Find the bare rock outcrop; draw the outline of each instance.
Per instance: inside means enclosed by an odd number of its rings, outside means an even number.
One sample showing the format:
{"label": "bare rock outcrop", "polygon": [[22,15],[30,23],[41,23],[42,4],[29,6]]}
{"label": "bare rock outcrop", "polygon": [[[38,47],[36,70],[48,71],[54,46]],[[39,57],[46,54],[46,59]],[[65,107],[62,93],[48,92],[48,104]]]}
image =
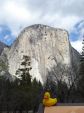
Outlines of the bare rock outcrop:
{"label": "bare rock outcrop", "polygon": [[[30,56],[31,60],[31,65],[32,69],[30,70],[30,74],[31,74],[33,79],[35,77],[42,82],[44,82],[46,79],[47,74],[48,76],[48,72],[52,71],[52,68],[58,64],[61,63],[63,65],[70,66],[68,67],[72,66],[72,62],[74,62],[75,61],[71,59],[75,59],[76,61],[75,65],[78,65],[79,63],[79,56],[80,56],[78,52],[73,49],[70,44],[69,39],[68,32],[62,29],[59,29],[51,27],[44,25],[36,24],[38,25],[33,25],[26,28],[22,31],[7,53],[7,57],[9,65],[9,71],[11,74],[16,76],[15,74],[17,69],[20,68],[20,65],[22,61],[23,55],[25,55]],[[77,67],[78,69],[78,66]]]}

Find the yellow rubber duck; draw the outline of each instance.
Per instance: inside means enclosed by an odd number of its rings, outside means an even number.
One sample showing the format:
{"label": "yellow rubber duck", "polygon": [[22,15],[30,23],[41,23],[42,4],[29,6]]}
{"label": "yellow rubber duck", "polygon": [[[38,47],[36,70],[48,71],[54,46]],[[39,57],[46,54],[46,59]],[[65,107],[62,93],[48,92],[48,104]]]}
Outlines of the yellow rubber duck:
{"label": "yellow rubber duck", "polygon": [[45,92],[43,100],[43,105],[49,107],[55,105],[57,102],[57,98],[50,98],[50,93],[49,92]]}

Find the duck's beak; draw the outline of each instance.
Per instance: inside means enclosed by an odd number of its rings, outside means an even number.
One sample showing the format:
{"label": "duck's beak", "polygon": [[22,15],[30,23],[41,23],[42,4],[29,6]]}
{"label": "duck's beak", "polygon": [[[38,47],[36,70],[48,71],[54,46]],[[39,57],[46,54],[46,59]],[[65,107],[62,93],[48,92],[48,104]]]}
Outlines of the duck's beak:
{"label": "duck's beak", "polygon": [[44,99],[48,99],[48,96],[44,96]]}

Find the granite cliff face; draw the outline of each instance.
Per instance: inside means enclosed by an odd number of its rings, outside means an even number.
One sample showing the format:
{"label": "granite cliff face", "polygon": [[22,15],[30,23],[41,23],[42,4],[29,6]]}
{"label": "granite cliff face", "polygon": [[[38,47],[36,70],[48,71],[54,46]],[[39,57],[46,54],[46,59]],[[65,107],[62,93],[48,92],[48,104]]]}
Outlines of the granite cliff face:
{"label": "granite cliff face", "polygon": [[15,74],[17,69],[20,68],[20,64],[21,64],[23,56],[24,55],[30,56],[31,60],[31,64],[32,70],[31,69],[30,73],[34,79],[34,77],[35,77],[42,82],[44,82],[46,79],[47,74],[48,76],[48,72],[52,71],[53,67],[60,63],[60,64],[65,65],[68,67],[72,67],[72,65],[74,62],[75,59],[75,64],[77,67],[75,68],[78,68],[79,62],[79,56],[78,52],[73,49],[70,44],[68,37],[69,37],[67,31],[60,29],[53,28],[45,25],[41,25],[39,24],[37,25],[33,25],[26,28],[22,31],[18,37],[9,50],[8,49],[6,53],[9,65],[9,71],[11,74],[16,76]]}
{"label": "granite cliff face", "polygon": [[3,44],[5,43],[0,42],[0,56],[1,54],[5,47],[6,49],[7,45]]}

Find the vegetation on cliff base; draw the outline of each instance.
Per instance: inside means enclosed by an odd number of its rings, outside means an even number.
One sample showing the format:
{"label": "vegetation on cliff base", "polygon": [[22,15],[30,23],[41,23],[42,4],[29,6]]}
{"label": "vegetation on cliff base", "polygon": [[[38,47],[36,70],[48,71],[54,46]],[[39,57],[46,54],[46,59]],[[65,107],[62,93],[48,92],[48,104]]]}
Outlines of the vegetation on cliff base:
{"label": "vegetation on cliff base", "polygon": [[[5,110],[10,111],[15,111],[19,110],[20,111],[29,110],[33,110],[35,113],[38,109],[38,107],[42,100],[43,93],[47,90],[51,92],[51,96],[53,97],[57,97],[58,98],[58,102],[63,103],[76,103],[83,102],[84,104],[84,90],[83,92],[84,86],[84,60],[81,60],[80,58],[80,71],[77,75],[76,77],[72,82],[72,83],[69,81],[69,87],[66,82],[62,81],[63,77],[63,75],[62,77],[64,71],[61,70],[65,70],[66,72],[66,76],[71,74],[73,77],[73,73],[71,73],[70,69],[66,71],[64,66],[60,66],[60,64],[58,64],[59,69],[58,71],[56,67],[54,67],[51,73],[48,73],[48,77],[46,82],[44,86],[42,86],[42,84],[36,80],[36,78],[32,80],[32,78],[29,72],[32,69],[31,64],[31,60],[29,56],[23,56],[23,61],[21,62],[21,66],[16,72],[16,74],[21,78],[16,80],[12,82],[11,83],[9,79],[4,78],[4,76],[0,76],[0,111],[4,111]],[[1,62],[0,65],[2,71],[2,68],[3,66],[5,70],[3,71],[7,70],[5,64]],[[51,75],[53,74],[55,75],[54,78],[55,81],[53,81],[49,75]],[[81,77],[78,76],[82,75],[81,76]],[[68,79],[70,80],[72,79]]]}
{"label": "vegetation on cliff base", "polygon": [[4,78],[6,77],[0,76],[0,111],[15,111],[20,110],[18,111],[22,111],[26,110],[24,111],[33,110],[35,113],[37,110],[39,105],[42,100],[41,99],[42,95],[41,97],[41,93],[43,89],[42,85],[39,80],[38,82],[34,77],[33,81],[30,74],[29,75],[29,70],[31,69],[30,65],[29,61],[30,63],[30,58],[27,56],[23,56],[23,60],[21,64],[22,66],[23,67],[19,69],[16,71],[16,75],[17,74],[22,78],[20,79],[16,79],[15,81],[11,82],[9,81],[11,80]]}

